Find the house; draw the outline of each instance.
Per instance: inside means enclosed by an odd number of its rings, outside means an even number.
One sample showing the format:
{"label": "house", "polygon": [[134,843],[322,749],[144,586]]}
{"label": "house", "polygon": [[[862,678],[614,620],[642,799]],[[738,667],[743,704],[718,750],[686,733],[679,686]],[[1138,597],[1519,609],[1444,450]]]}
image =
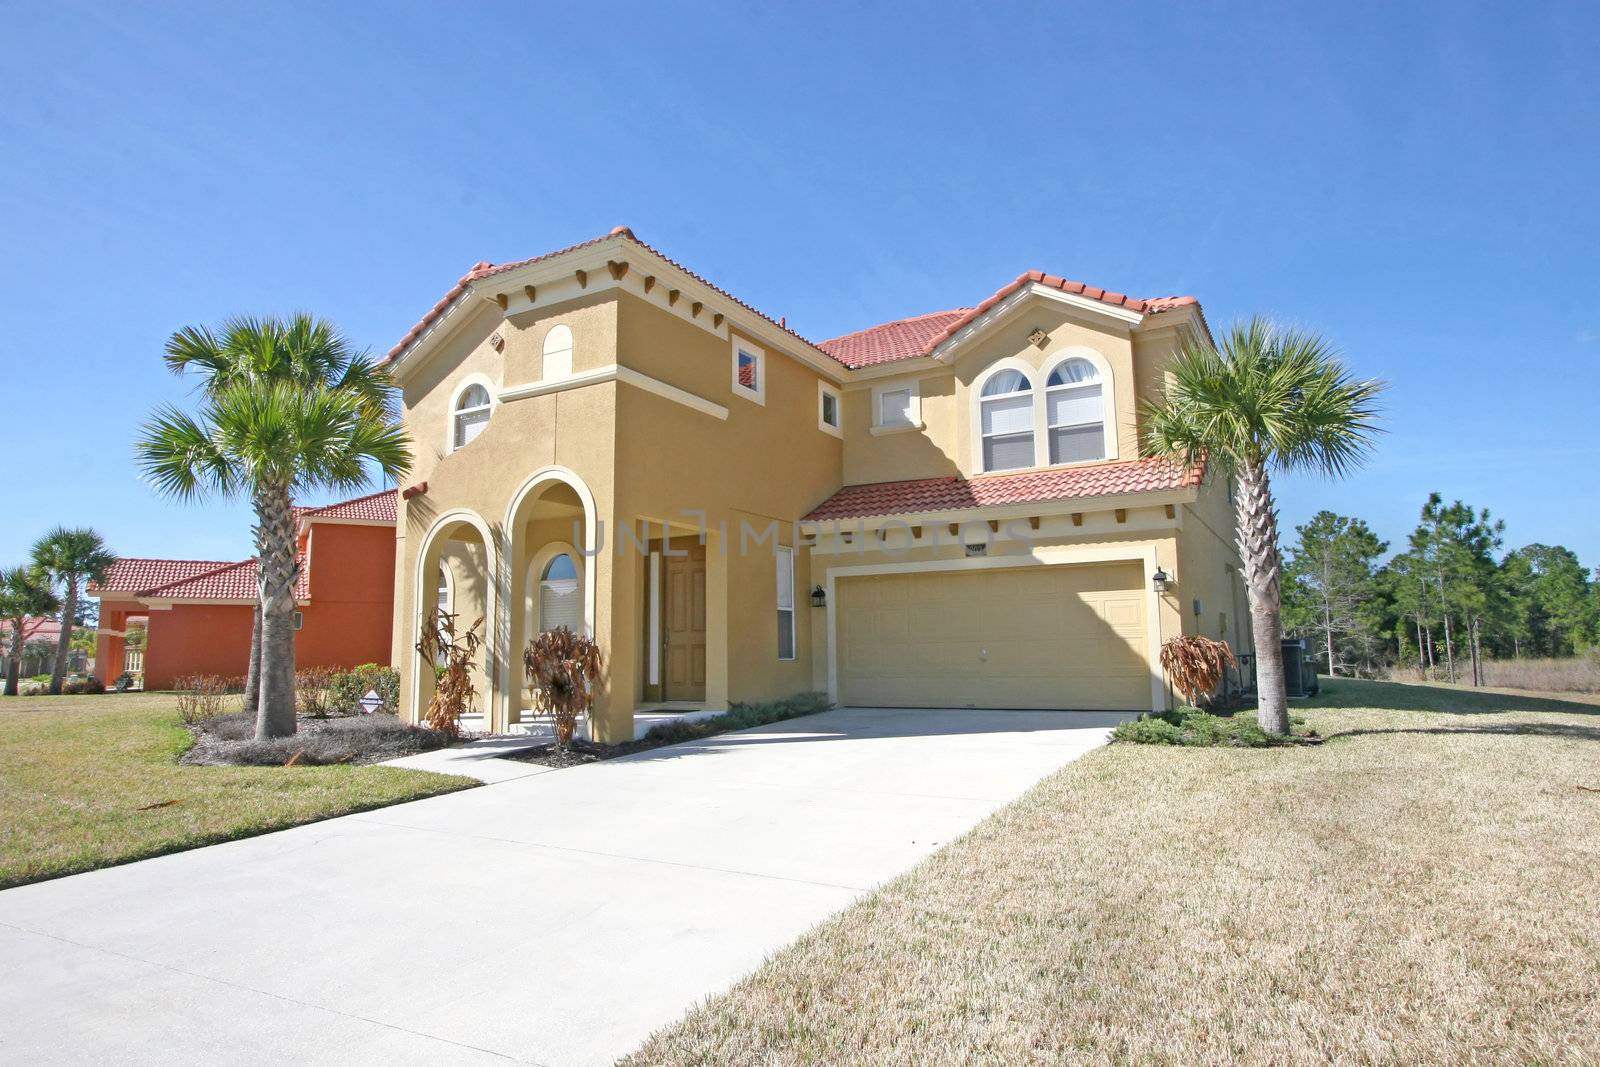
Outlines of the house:
{"label": "house", "polygon": [[619,227],[605,236],[517,263],[474,265],[388,354],[417,458],[401,501],[394,634],[404,713],[416,717],[433,692],[434,670],[412,650],[436,607],[486,624],[478,687],[482,729],[507,730],[532,714],[520,656],[532,634],[564,623],[596,636],[607,658],[592,725],[600,739],[631,738],[634,710],[660,704],[717,707],[816,688],[853,705],[1153,710],[1170,700],[1157,659],[1161,640],[1189,631],[1245,644],[1247,624],[1227,481],[1138,453],[1139,406],[1157,396],[1165,368],[1185,336],[1209,336],[1193,297],[1139,299],[1036,272],[1025,273],[971,307],[936,311],[815,344]]}
{"label": "house", "polygon": [[[248,669],[257,586],[255,560],[229,561],[126,558],[117,560],[104,583],[90,586],[89,594],[100,599],[100,616],[95,673],[109,686],[125,671],[134,675],[146,689],[170,689],[181,676],[204,674],[242,678]],[[318,508],[297,508],[301,568],[296,593],[296,666],[348,667],[367,662],[389,662],[394,581],[396,493],[386,491]],[[143,619],[147,626],[143,648],[124,648],[130,622]]]}
{"label": "house", "polygon": [[[23,655],[19,672],[20,678],[50,673],[53,667],[61,633],[61,620],[51,616],[26,616],[22,625]],[[4,655],[6,662],[0,665],[0,677],[5,676],[12,647],[12,622],[8,619],[0,619],[0,654]],[[83,669],[86,657],[81,651],[69,650],[68,671],[74,671]]]}

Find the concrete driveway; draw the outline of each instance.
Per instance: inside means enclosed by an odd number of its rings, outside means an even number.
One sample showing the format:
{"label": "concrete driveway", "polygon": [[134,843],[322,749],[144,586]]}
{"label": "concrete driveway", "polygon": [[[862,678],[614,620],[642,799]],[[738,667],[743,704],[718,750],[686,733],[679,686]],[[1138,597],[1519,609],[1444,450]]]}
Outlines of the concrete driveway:
{"label": "concrete driveway", "polygon": [[704,997],[722,990],[796,936],[937,849],[1056,769],[1102,743],[1118,716],[1090,712],[843,710],[580,768],[557,771],[0,893],[0,1060],[9,1063],[488,1063],[508,1060],[552,1065],[610,1063]]}

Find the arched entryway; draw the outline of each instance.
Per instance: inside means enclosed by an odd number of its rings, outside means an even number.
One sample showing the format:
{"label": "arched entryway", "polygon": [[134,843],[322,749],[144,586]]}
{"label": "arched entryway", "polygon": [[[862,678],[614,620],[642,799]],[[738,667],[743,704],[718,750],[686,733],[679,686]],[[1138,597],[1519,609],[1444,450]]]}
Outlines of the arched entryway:
{"label": "arched entryway", "polygon": [[563,625],[586,636],[595,636],[597,538],[594,499],[585,483],[571,470],[551,466],[532,475],[513,499],[505,523],[509,585],[506,596],[508,621],[504,675],[505,721],[509,727],[532,715],[533,704],[523,665],[523,651],[536,633]]}
{"label": "arched entryway", "polygon": [[413,720],[419,722],[435,690],[434,664],[415,651],[426,626],[436,625],[438,608],[454,616],[458,635],[481,619],[479,630],[484,642],[477,656],[476,698],[461,727],[468,732],[483,732],[498,729],[492,718],[496,699],[496,667],[499,644],[496,639],[498,603],[495,579],[497,560],[494,540],[487,524],[474,512],[459,509],[440,516],[424,535],[413,586],[417,593],[408,645],[413,683],[409,708]]}

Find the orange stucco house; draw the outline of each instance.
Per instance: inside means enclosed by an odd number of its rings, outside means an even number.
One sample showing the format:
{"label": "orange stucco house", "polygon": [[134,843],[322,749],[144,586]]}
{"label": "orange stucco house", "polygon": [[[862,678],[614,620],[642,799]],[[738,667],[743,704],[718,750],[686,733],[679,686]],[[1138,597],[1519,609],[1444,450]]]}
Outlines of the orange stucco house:
{"label": "orange stucco house", "polygon": [[[95,674],[109,686],[126,670],[150,690],[173,688],[176,678],[197,673],[241,678],[247,671],[256,591],[255,560],[229,561],[125,558],[118,561],[103,584],[89,588],[101,604]],[[296,594],[296,665],[346,667],[368,662],[389,663],[395,566],[396,493],[386,491],[323,507],[298,509],[301,571]],[[130,621],[146,621],[146,639],[143,651],[124,648]]]}

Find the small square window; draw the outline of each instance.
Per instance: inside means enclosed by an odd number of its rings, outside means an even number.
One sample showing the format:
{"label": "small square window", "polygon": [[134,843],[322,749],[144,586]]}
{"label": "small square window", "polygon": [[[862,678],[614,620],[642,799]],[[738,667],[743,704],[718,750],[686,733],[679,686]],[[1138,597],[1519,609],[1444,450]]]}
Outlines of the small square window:
{"label": "small square window", "polygon": [[916,426],[919,421],[918,399],[915,387],[908,385],[882,388],[877,394],[877,426],[883,428],[900,428]]}
{"label": "small square window", "polygon": [[763,349],[734,336],[732,343],[732,391],[764,405],[765,393],[765,354]]}
{"label": "small square window", "polygon": [[819,379],[818,384],[818,429],[836,436],[842,436],[841,399],[839,391],[828,383]]}
{"label": "small square window", "polygon": [[304,616],[302,611],[295,611],[293,614],[292,625],[294,630],[298,631],[303,629],[304,621]]}

